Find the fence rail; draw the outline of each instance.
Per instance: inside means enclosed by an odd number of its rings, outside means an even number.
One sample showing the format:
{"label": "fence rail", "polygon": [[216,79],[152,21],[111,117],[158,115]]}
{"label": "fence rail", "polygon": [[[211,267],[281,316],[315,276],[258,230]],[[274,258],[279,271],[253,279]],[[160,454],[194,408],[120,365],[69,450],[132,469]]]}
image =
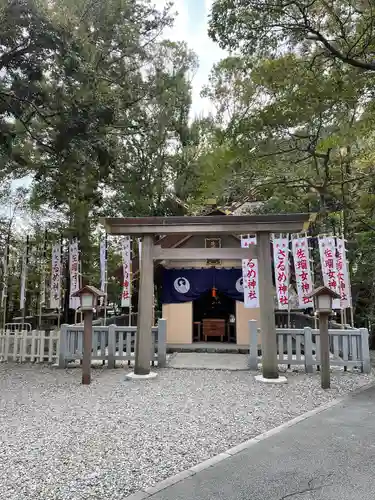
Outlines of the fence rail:
{"label": "fence rail", "polygon": [[20,331],[24,330],[28,331],[32,331],[32,325],[29,323],[24,323],[6,323],[5,326],[5,330],[8,331]]}
{"label": "fence rail", "polygon": [[[49,331],[28,330],[22,328],[0,331],[0,361],[41,362],[58,363],[59,367],[66,367],[69,362],[83,359],[83,326],[77,325],[62,325],[61,330]],[[92,359],[106,362],[109,368],[115,368],[117,361],[128,361],[129,365],[134,358],[136,333],[137,327],[121,327],[114,325],[108,326],[93,326]],[[151,360],[153,364],[157,362],[158,366],[162,367],[166,365],[166,320],[159,320],[158,327],[152,328],[152,345]]]}
{"label": "fence rail", "polygon": [[0,331],[0,361],[16,361],[23,362],[27,361],[34,362],[43,362],[56,363],[58,359],[60,338],[58,331],[48,331],[48,332],[36,330],[13,329],[9,330]]}
{"label": "fence rail", "polygon": [[[320,366],[320,332],[309,327],[305,327],[300,329],[276,329],[277,357],[278,365],[304,365],[306,373],[312,373],[315,367]],[[364,328],[358,329],[329,329],[330,351],[330,366],[342,366],[346,369],[349,367],[359,367],[363,373],[370,373],[371,369],[369,347],[369,334],[368,330]],[[249,369],[256,370],[261,359],[261,350],[258,346],[258,337],[261,332],[255,320],[249,320],[250,337],[249,356]]]}
{"label": "fence rail", "polygon": [[[107,327],[103,326],[93,326],[92,351],[92,359],[107,362],[109,368],[114,368],[117,361],[127,361],[130,363],[134,358],[136,333],[137,327],[111,325]],[[62,325],[59,358],[59,367],[65,367],[69,361],[71,361],[83,358],[83,326],[77,325]],[[159,320],[158,327],[152,327],[152,344],[151,359],[153,363],[157,362],[158,366],[162,367],[166,365],[166,320]]]}
{"label": "fence rail", "polygon": [[[18,329],[0,331],[0,361],[23,361],[57,363],[62,368],[67,366],[69,362],[83,359],[83,325],[62,325],[60,331],[43,331],[24,329],[20,325]],[[313,372],[314,368],[320,366],[320,332],[309,327],[298,329],[276,329],[277,360],[279,365],[303,365],[307,373]],[[131,362],[134,358],[136,334],[136,327],[110,325],[110,326],[93,326],[92,359],[107,363],[108,368],[114,368],[117,362],[124,361]],[[330,366],[357,367],[366,374],[371,371],[369,347],[369,334],[366,328],[341,330],[329,329],[330,349]],[[152,344],[151,361],[161,367],[166,366],[166,320],[160,319],[157,327],[152,328]],[[259,329],[256,321],[252,320],[249,323],[250,334],[249,357],[249,369],[256,370],[262,358],[258,343]]]}

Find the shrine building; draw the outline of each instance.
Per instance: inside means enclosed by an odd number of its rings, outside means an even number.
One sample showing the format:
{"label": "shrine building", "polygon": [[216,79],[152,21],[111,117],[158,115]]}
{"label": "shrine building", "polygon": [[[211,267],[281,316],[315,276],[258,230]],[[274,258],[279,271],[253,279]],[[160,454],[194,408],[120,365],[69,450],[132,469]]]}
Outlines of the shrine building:
{"label": "shrine building", "polygon": [[[271,234],[298,234],[308,230],[311,219],[310,214],[218,215],[212,213],[207,216],[189,216],[109,218],[103,220],[108,234],[119,235],[141,238],[142,243],[138,293],[137,336],[137,358],[135,373],[139,375],[150,373],[151,328],[154,320],[155,303],[161,301],[161,317],[166,320],[168,346],[189,345],[195,342],[230,342],[246,348],[249,344],[249,320],[257,320],[262,333],[261,338],[263,357],[263,377],[268,378],[277,378],[275,308],[271,250]],[[255,235],[256,239],[252,244],[241,246],[241,236]],[[248,293],[244,296],[244,285]],[[244,308],[244,298],[248,307]],[[257,280],[258,286],[252,285]]]}
{"label": "shrine building", "polygon": [[[247,348],[249,340],[249,330],[248,321],[252,319],[260,321],[260,308],[244,308],[244,296],[242,274],[242,259],[203,260],[199,259],[187,260],[162,260],[154,263],[155,283],[157,290],[158,300],[161,305],[161,317],[167,320],[167,342],[169,346],[187,345],[200,342],[222,342],[234,344]],[[211,248],[232,249],[241,248],[241,235],[233,234],[187,235],[169,234],[156,239],[155,244],[164,249],[202,249]],[[238,213],[216,207],[207,211],[205,216],[232,216]],[[138,268],[138,257],[133,262],[133,276],[137,278]]]}
{"label": "shrine building", "polygon": [[[190,344],[194,342],[227,342],[245,346],[248,344],[249,334],[248,320],[252,319],[259,320],[259,308],[245,310],[241,260],[226,259],[222,260],[162,261],[158,281],[161,285],[162,317],[167,320],[167,343],[171,345]],[[159,243],[162,248],[190,248],[241,248],[240,237],[235,235],[222,235],[206,237],[199,235],[191,235],[178,239],[174,236],[170,235],[161,239]]]}

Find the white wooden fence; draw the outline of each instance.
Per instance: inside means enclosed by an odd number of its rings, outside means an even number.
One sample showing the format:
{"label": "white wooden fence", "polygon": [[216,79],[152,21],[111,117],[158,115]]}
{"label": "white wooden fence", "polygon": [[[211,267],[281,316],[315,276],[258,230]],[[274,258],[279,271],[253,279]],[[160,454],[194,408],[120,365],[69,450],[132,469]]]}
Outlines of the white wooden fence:
{"label": "white wooden fence", "polygon": [[[83,345],[83,326],[62,325],[61,331],[52,331],[48,332],[25,329],[8,329],[0,333],[0,361],[41,362],[58,363],[60,367],[66,367],[69,362],[82,359]],[[277,356],[279,365],[303,365],[307,373],[313,372],[314,368],[320,366],[320,340],[319,331],[306,327],[302,329],[276,329]],[[136,331],[136,327],[121,327],[114,325],[106,326],[93,326],[92,360],[100,360],[110,368],[114,368],[117,361],[126,361],[130,364],[134,358]],[[368,374],[371,370],[369,348],[369,335],[367,329],[329,330],[331,356],[330,362],[331,366],[343,366],[345,370],[351,367],[358,367],[363,372]],[[152,363],[157,362],[158,366],[162,367],[166,365],[166,320],[160,319],[157,328],[152,328],[152,348],[151,357]],[[249,369],[256,370],[261,361],[261,350],[258,345],[258,336],[260,332],[256,321],[252,320],[249,322],[250,334],[249,357]]]}
{"label": "white wooden fence", "polygon": [[[279,365],[304,365],[306,373],[313,373],[314,367],[319,367],[320,363],[320,335],[319,330],[315,330],[309,327],[301,329],[276,329],[277,357]],[[330,349],[330,366],[343,366],[345,370],[350,367],[359,367],[363,373],[370,373],[371,369],[369,347],[369,334],[368,330],[364,328],[358,329],[347,329],[343,330],[333,329],[329,329]],[[249,369],[256,370],[261,362],[261,350],[258,345],[258,338],[260,331],[255,320],[249,320],[250,337],[249,356]]]}
{"label": "white wooden fence", "polygon": [[23,362],[27,361],[34,362],[41,362],[57,363],[59,355],[59,342],[60,338],[58,330],[49,332],[34,330],[17,329],[13,327],[11,330],[0,331],[0,361],[14,361]]}
{"label": "white wooden fence", "polygon": [[[114,368],[117,361],[127,361],[129,365],[134,358],[136,333],[137,329],[136,327],[109,325],[111,326],[93,326],[92,354],[92,359],[107,362],[108,368]],[[59,357],[59,367],[63,368],[71,361],[83,358],[83,326],[79,325],[62,325],[61,329],[61,333]],[[162,367],[166,365],[166,320],[160,319],[157,327],[152,327],[152,345],[151,358],[153,365],[156,361],[158,366]]]}
{"label": "white wooden fence", "polygon": [[[50,332],[12,328],[0,332],[0,361],[37,362],[48,362],[54,364],[58,363],[59,367],[66,367],[70,362],[83,359],[83,326],[77,325],[62,325],[60,331],[56,330]],[[134,359],[136,327],[120,327],[113,324],[108,327],[98,326],[93,326],[92,359],[101,361],[107,364],[109,368],[115,368],[116,361],[125,361],[129,364]],[[158,327],[152,328],[152,351],[151,355],[152,363],[156,363],[161,367],[166,365],[166,320],[159,320]]]}
{"label": "white wooden fence", "polygon": [[19,331],[23,330],[30,331],[32,330],[32,325],[28,323],[6,323],[5,326],[5,330],[8,331]]}

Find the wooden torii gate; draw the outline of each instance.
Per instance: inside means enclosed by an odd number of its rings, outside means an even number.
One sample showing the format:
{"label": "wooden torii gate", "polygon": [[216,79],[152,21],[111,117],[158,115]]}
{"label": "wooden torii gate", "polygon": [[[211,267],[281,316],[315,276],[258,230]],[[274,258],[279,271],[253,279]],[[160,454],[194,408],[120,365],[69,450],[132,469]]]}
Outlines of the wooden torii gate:
{"label": "wooden torii gate", "polygon": [[[216,260],[258,258],[260,317],[260,324],[262,332],[262,367],[263,377],[269,379],[278,379],[276,331],[274,309],[272,270],[270,247],[270,233],[299,233],[307,230],[313,214],[297,214],[248,215],[242,216],[188,216],[116,218],[107,218],[102,220],[108,234],[142,237],[142,247],[136,344],[134,375],[145,376],[150,374],[152,339],[151,334],[153,315],[153,273],[155,260]],[[248,248],[166,248],[154,244],[155,236],[174,234],[182,235],[199,234],[209,235],[228,234],[251,234],[257,234],[257,244]]]}

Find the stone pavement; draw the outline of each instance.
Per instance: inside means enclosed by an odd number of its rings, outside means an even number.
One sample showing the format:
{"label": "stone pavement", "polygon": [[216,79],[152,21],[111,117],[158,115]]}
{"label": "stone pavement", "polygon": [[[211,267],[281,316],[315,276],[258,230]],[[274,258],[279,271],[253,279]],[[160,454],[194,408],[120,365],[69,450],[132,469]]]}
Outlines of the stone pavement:
{"label": "stone pavement", "polygon": [[268,433],[268,437],[259,441],[247,448],[232,456],[222,454],[221,461],[213,461],[212,466],[199,471],[199,467],[185,479],[154,494],[141,492],[129,497],[138,500],[146,499],[155,500],[355,500],[374,500],[375,494],[375,387],[372,387],[284,429]]}
{"label": "stone pavement", "polygon": [[248,355],[244,354],[212,353],[187,353],[176,353],[172,355],[168,362],[168,367],[184,369],[200,369],[223,370],[248,370]]}

